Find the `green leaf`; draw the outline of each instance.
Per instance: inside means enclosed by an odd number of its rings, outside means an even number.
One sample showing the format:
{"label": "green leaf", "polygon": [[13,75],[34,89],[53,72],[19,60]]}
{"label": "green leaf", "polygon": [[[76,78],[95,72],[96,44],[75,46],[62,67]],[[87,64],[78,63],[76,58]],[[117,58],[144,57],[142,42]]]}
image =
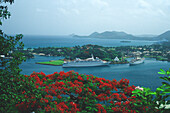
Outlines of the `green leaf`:
{"label": "green leaf", "polygon": [[164,92],[170,93],[170,89],[165,89]]}
{"label": "green leaf", "polygon": [[170,75],[170,71],[167,71],[167,75]]}
{"label": "green leaf", "polygon": [[151,92],[148,94],[155,95],[156,95],[156,92]]}
{"label": "green leaf", "polygon": [[166,80],[164,81],[169,81],[168,77],[158,77],[161,79]]}
{"label": "green leaf", "polygon": [[170,86],[168,83],[164,82],[162,82],[163,86],[165,83],[165,85]]}
{"label": "green leaf", "polygon": [[88,106],[89,107],[85,107],[90,110],[92,109],[92,108]]}
{"label": "green leaf", "polygon": [[99,111],[95,108],[94,109],[95,111]]}
{"label": "green leaf", "polygon": [[162,69],[159,70],[162,71],[157,73],[160,74],[166,75],[166,71],[165,71]]}
{"label": "green leaf", "polygon": [[167,72],[162,69],[160,69],[161,72],[167,74],[165,73]]}
{"label": "green leaf", "polygon": [[159,91],[164,91],[164,89],[159,88],[155,89]]}
{"label": "green leaf", "polygon": [[159,74],[163,74],[163,75],[167,73],[159,72],[157,73]]}

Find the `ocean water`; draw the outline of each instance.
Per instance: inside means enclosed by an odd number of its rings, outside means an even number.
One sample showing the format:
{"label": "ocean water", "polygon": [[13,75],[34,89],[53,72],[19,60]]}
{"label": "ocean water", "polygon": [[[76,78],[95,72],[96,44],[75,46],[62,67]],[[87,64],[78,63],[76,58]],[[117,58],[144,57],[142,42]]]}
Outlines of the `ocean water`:
{"label": "ocean water", "polygon": [[99,39],[93,38],[95,39],[89,38],[79,38],[68,36],[24,36],[22,40],[24,42],[25,48],[29,48],[46,47],[73,47],[77,45],[83,46],[81,45],[91,44],[100,45],[106,47],[110,47],[123,46],[127,46],[131,45],[135,46],[142,45],[150,45],[156,42],[154,41],[139,41],[131,40],[131,43],[123,43],[119,41],[123,41],[119,39]]}
{"label": "ocean water", "polygon": [[[165,61],[157,61],[154,59],[145,59],[145,63],[143,64],[138,65],[134,66],[130,66],[127,64],[112,64],[108,66],[104,67],[96,67],[76,68],[62,68],[62,66],[55,66],[45,65],[35,64],[36,62],[40,62],[53,60],[62,59],[62,57],[57,57],[49,56],[51,57],[43,56],[35,56],[35,58],[33,59],[29,59],[25,62],[23,62],[20,66],[22,70],[22,74],[24,74],[29,75],[35,71],[36,72],[43,72],[46,74],[51,74],[55,72],[65,71],[66,72],[73,70],[80,73],[81,74],[90,74],[107,79],[111,80],[114,79],[119,80],[123,78],[129,79],[130,81],[130,85],[142,86],[152,88],[150,89],[154,90],[159,86],[161,85],[162,80],[159,79],[160,75],[158,73],[160,69],[168,70],[170,67],[170,63]],[[85,39],[77,38],[66,36],[24,36],[23,41],[25,45],[25,48],[29,48],[29,47],[33,48],[42,47],[72,47],[76,45],[95,44],[107,47],[125,46],[130,45],[136,46],[141,45],[150,45],[156,42],[151,41],[131,41],[131,43],[123,43],[119,42],[122,40],[104,39]]]}
{"label": "ocean water", "polygon": [[40,62],[53,60],[62,59],[62,57],[57,57],[49,56],[51,57],[45,56],[35,56],[35,58],[34,59],[30,59],[20,65],[21,69],[23,70],[22,73],[23,74],[29,75],[35,71],[36,72],[43,72],[46,74],[51,74],[55,72],[59,72],[62,71],[67,72],[71,70],[75,70],[73,71],[78,72],[81,74],[90,74],[107,79],[111,80],[114,79],[119,80],[123,78],[129,79],[130,81],[130,85],[132,85],[148,87],[154,90],[159,86],[161,85],[162,80],[159,79],[160,75],[158,73],[160,69],[168,70],[170,67],[170,63],[165,61],[157,61],[154,59],[148,59],[150,58],[145,59],[145,63],[143,64],[138,65],[134,66],[130,66],[127,64],[112,64],[108,66],[104,67],[91,67],[73,68],[62,68],[62,66],[55,66],[45,65],[35,64],[35,62]]}

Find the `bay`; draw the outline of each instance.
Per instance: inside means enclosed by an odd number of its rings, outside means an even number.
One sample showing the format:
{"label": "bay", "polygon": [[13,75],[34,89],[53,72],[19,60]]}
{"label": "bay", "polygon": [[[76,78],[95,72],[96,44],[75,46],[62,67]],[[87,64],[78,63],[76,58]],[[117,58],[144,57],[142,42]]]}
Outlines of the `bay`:
{"label": "bay", "polygon": [[[35,71],[36,72],[43,72],[46,74],[51,74],[55,72],[65,71],[66,72],[73,70],[81,74],[90,74],[107,79],[111,80],[114,79],[119,80],[123,78],[129,79],[130,81],[130,85],[141,86],[148,87],[154,90],[161,85],[162,80],[159,79],[160,75],[158,73],[160,69],[168,70],[170,67],[170,63],[165,61],[164,62],[160,61],[156,61],[155,59],[146,59],[144,64],[134,66],[130,66],[127,64],[112,64],[106,67],[97,67],[77,68],[62,68],[62,66],[54,66],[35,64],[37,62],[41,62],[53,60],[62,59],[62,57],[44,56],[38,56],[36,55],[34,59],[29,59],[25,62],[23,62],[20,66],[22,70],[22,74],[24,74],[29,75]],[[131,40],[131,43],[121,43],[122,40],[116,39],[99,39],[81,38],[77,38],[69,36],[24,36],[23,41],[25,45],[25,48],[49,47],[72,47],[78,45],[82,46],[83,45],[90,44],[94,44],[106,47],[127,46],[150,45],[156,42],[152,41],[139,41]]]}
{"label": "bay", "polygon": [[67,72],[73,70],[81,74],[91,74],[96,76],[99,77],[111,80],[113,79],[120,80],[123,78],[129,79],[130,81],[130,85],[134,85],[139,86],[148,87],[154,90],[159,86],[161,85],[162,80],[159,79],[160,75],[158,73],[160,69],[168,70],[170,66],[170,63],[165,61],[157,61],[154,59],[148,59],[150,58],[145,59],[145,63],[143,64],[138,65],[134,66],[129,66],[129,64],[110,64],[109,66],[103,67],[92,67],[74,68],[62,68],[62,66],[53,66],[45,65],[35,64],[35,62],[40,62],[52,60],[62,59],[62,57],[43,56],[38,56],[36,55],[34,59],[29,59],[25,62],[23,62],[20,66],[22,70],[22,74],[24,74],[29,75],[35,71],[36,72],[43,72],[46,74],[51,74],[55,72],[59,72],[62,71]]}

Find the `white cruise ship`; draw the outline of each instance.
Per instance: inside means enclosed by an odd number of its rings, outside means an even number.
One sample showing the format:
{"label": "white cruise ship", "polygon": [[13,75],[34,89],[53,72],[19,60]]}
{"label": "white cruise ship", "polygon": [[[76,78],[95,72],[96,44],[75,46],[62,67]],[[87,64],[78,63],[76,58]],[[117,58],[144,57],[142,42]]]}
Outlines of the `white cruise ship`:
{"label": "white cruise ship", "polygon": [[131,60],[129,64],[130,66],[135,65],[141,64],[144,63],[144,59],[146,58],[141,58],[137,57],[137,58]]}
{"label": "white cruise ship", "polygon": [[88,58],[84,60],[77,58],[76,59],[76,60],[68,62],[64,62],[63,66],[64,68],[67,67],[88,67],[103,66],[107,66],[111,63],[109,62],[103,61],[97,57],[96,58],[95,60],[92,54],[92,58]]}

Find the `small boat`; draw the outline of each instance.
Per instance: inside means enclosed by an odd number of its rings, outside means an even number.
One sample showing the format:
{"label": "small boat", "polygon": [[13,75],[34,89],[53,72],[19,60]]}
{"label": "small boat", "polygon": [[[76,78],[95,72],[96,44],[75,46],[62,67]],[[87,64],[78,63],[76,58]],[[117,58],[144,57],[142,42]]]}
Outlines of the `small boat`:
{"label": "small boat", "polygon": [[111,63],[109,62],[107,62],[102,60],[97,57],[96,58],[95,60],[92,54],[92,58],[88,58],[84,60],[80,59],[81,58],[76,58],[76,60],[68,62],[64,62],[63,67],[62,65],[63,68],[70,67],[90,67],[103,66],[107,66]]}
{"label": "small boat", "polygon": [[140,64],[144,63],[145,58],[136,57],[136,58],[131,60],[129,64],[131,66]]}

